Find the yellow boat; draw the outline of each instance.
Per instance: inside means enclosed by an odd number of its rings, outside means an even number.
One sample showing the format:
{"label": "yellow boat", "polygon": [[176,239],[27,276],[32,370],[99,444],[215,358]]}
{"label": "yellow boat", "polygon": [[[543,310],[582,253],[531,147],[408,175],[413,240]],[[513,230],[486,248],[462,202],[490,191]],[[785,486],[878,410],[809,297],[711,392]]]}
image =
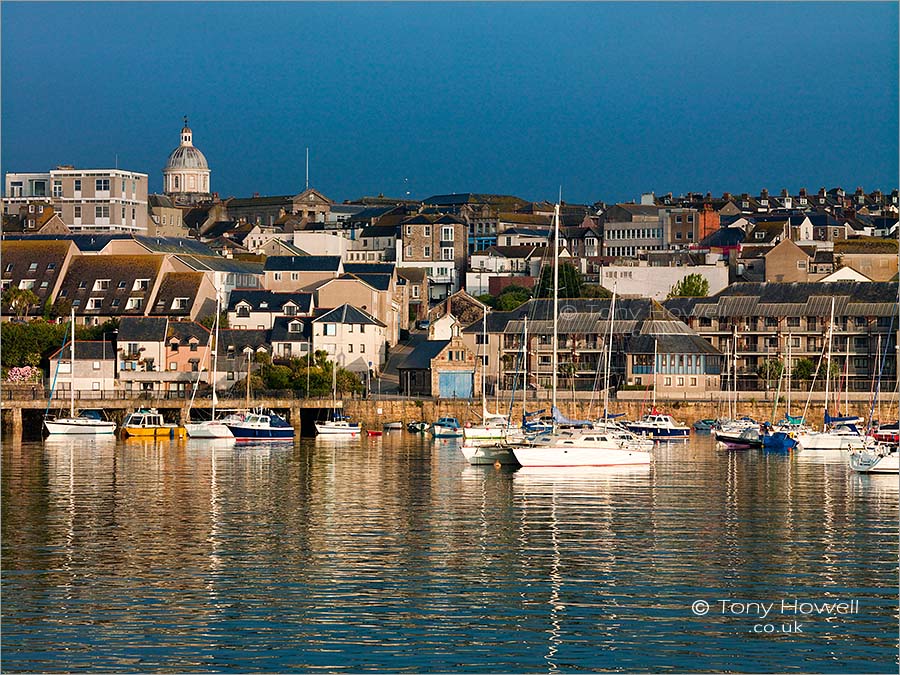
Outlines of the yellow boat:
{"label": "yellow boat", "polygon": [[156,409],[140,409],[129,414],[123,423],[122,429],[126,436],[143,438],[148,437],[185,438],[188,434],[183,426],[164,422],[163,417]]}

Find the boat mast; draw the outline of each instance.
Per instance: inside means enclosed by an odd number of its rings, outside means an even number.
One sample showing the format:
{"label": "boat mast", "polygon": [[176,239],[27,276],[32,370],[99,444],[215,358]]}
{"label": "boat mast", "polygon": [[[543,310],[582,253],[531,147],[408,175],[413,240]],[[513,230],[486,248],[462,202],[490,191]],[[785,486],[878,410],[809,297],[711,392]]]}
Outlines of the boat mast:
{"label": "boat mast", "polygon": [[527,319],[527,313],[524,317],[523,357],[523,390],[522,401],[523,409],[522,414],[523,430],[526,422],[527,383],[528,365],[527,361],[528,353],[528,342]]}
{"label": "boat mast", "polygon": [[558,314],[559,268],[558,258],[559,254],[559,225],[560,207],[559,202],[555,205],[554,222],[554,242],[553,265],[553,324],[552,347],[552,382],[551,413],[557,405],[557,381],[558,359]]}
{"label": "boat mast", "polygon": [[482,330],[482,343],[480,352],[481,360],[481,371],[482,375],[481,380],[482,412],[483,422],[486,422],[487,413],[486,398],[486,362],[485,355],[487,350],[486,345],[487,338],[486,321],[487,312],[485,307],[483,311]]}
{"label": "boat mast", "polygon": [[216,387],[217,379],[217,354],[219,338],[219,326],[221,310],[221,300],[218,289],[216,293],[217,297],[215,324],[213,337],[215,342],[212,351],[212,419],[215,420],[215,416],[217,403]]}
{"label": "boat mast", "polygon": [[791,377],[792,363],[791,348],[792,335],[789,331],[788,337],[787,354],[787,361],[785,367],[787,371],[787,389],[786,412],[786,419],[790,424],[791,393],[792,383]]}
{"label": "boat mast", "polygon": [[75,375],[74,371],[75,365],[75,317],[74,306],[71,310],[71,348],[70,371],[70,418],[75,418],[75,392],[74,388],[75,382]]}
{"label": "boat mast", "polygon": [[[824,402],[825,416],[827,417],[828,413],[830,385],[831,362],[833,341],[834,325],[834,314],[835,306],[834,297],[832,297],[831,302],[830,319],[828,335],[828,342],[826,364],[826,380]],[[823,429],[825,425],[823,418]]]}
{"label": "boat mast", "polygon": [[735,323],[733,330],[733,347],[732,351],[733,379],[733,405],[731,415],[732,419],[737,418],[738,400],[737,369],[737,327]]}
{"label": "boat mast", "polygon": [[658,353],[658,338],[654,335],[654,346],[653,369],[653,385],[652,408],[655,412],[656,407],[657,381],[657,375],[658,367],[657,369]]}
{"label": "boat mast", "polygon": [[613,325],[615,317],[615,308],[617,281],[614,286],[610,307],[608,339],[606,347],[606,359],[604,381],[604,421],[608,421],[609,395],[609,389],[611,362],[613,331]]}

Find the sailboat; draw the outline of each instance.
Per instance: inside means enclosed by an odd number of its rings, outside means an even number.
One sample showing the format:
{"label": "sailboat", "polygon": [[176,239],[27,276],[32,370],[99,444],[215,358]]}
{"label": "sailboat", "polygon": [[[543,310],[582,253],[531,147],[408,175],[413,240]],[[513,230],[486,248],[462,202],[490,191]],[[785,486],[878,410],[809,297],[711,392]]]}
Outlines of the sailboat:
{"label": "sailboat", "polygon": [[[649,464],[651,460],[650,452],[638,449],[627,441],[615,439],[603,430],[583,429],[573,429],[559,430],[554,423],[554,431],[536,438],[532,444],[515,445],[511,448],[515,459],[524,467],[584,467]],[[559,278],[559,232],[560,206],[557,202],[554,215],[553,300],[552,373],[552,410],[557,410],[558,358]]]}
{"label": "sailboat", "polygon": [[652,405],[651,411],[639,420],[625,425],[627,430],[639,436],[645,436],[654,440],[688,440],[690,435],[690,427],[678,423],[670,415],[660,412],[656,406],[656,401],[658,362],[658,340],[654,337],[653,375],[654,379]]}
{"label": "sailboat", "polygon": [[826,360],[826,380],[824,402],[825,425],[822,432],[811,432],[800,434],[797,439],[800,450],[858,450],[863,448],[865,440],[853,424],[837,424],[829,428],[829,416],[828,411],[831,376],[831,367],[834,325],[835,300],[832,296],[831,305]]}
{"label": "sailboat", "polygon": [[[497,441],[505,438],[509,429],[510,425],[508,416],[489,412],[487,408],[485,365],[484,353],[482,353],[481,397],[482,401],[482,425],[467,425],[463,430],[463,436],[466,441]],[[482,321],[482,351],[487,352],[487,333],[486,328],[487,314],[485,310]]]}
{"label": "sailboat", "polygon": [[[72,309],[70,325],[71,329],[70,354],[70,415],[66,418],[48,418],[44,420],[44,427],[50,435],[109,435],[115,433],[116,426],[114,422],[101,419],[94,413],[83,412],[76,417],[75,410],[75,322],[74,309]],[[53,396],[53,390],[51,389],[50,400]]]}
{"label": "sailboat", "polygon": [[[208,347],[212,358],[212,408],[210,420],[185,424],[188,436],[192,438],[235,438],[224,419],[216,419],[217,396],[216,392],[219,334],[219,324],[221,309],[219,296],[217,291],[216,314],[213,333],[213,344]],[[240,421],[244,415],[234,414],[225,419],[231,422]],[[199,381],[199,374],[190,400],[192,405]]]}
{"label": "sailboat", "polygon": [[250,399],[252,363],[249,352],[247,358],[246,391],[246,405],[249,412],[239,418],[236,416],[223,421],[236,440],[289,440],[294,438],[294,429],[286,420],[272,411],[262,409],[250,410]]}
{"label": "sailboat", "polygon": [[321,435],[336,436],[349,436],[353,437],[357,436],[362,432],[359,423],[352,423],[344,416],[339,412],[336,403],[336,381],[337,363],[332,363],[333,384],[332,391],[333,406],[332,407],[332,419],[321,422],[315,422],[315,427],[317,434]]}

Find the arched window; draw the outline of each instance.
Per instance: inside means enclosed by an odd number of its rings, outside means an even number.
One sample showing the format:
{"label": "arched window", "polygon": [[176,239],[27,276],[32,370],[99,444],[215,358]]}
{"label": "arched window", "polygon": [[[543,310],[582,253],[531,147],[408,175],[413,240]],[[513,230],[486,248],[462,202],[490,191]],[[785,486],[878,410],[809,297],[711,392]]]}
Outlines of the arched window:
{"label": "arched window", "polygon": [[174,178],[174,189],[176,190],[180,189],[180,185],[179,176],[176,175]]}

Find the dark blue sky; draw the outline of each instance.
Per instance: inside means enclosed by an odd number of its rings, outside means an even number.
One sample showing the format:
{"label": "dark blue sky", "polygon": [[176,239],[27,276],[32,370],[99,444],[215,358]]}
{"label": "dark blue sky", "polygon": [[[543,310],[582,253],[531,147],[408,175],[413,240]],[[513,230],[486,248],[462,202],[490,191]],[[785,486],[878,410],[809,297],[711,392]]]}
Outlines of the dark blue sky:
{"label": "dark blue sky", "polygon": [[179,139],[182,115],[189,115],[196,145],[208,156],[214,189],[222,195],[293,194],[305,186],[305,147],[310,147],[311,184],[336,201],[380,193],[422,198],[435,193],[477,191],[515,194],[528,199],[554,199],[561,185],[566,202],[628,201],[643,192],[748,191],[829,187],[894,189],[898,174],[898,7],[896,3],[527,4],[225,3],[2,3],[2,171],[44,171],[64,163],[86,168],[118,166],[150,174],[150,191],[161,191],[161,168]]}

